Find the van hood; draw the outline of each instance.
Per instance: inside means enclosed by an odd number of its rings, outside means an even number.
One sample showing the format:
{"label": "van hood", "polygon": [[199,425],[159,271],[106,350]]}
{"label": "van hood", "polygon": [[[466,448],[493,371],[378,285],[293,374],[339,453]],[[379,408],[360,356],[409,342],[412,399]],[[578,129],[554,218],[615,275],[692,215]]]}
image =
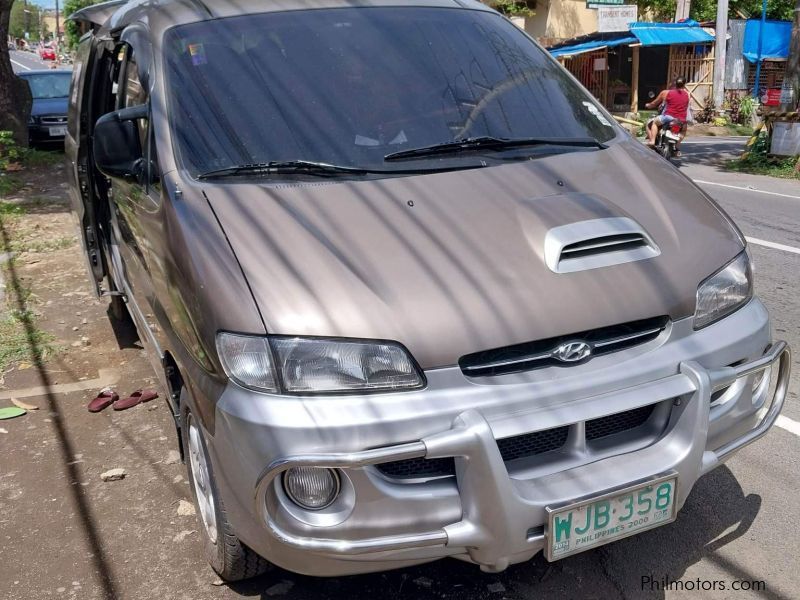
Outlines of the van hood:
{"label": "van hood", "polygon": [[[366,181],[272,184],[228,183],[203,186],[243,270],[269,333],[275,334],[387,339],[404,343],[424,369],[454,365],[463,354],[662,315],[677,319],[694,314],[696,285],[738,254],[744,247],[741,234],[719,208],[680,172],[637,143],[624,141],[605,150],[562,154],[483,169]],[[592,268],[579,251],[570,271],[560,272],[553,260],[554,228],[600,219],[605,223],[635,223],[654,252],[629,255],[630,262]],[[593,226],[566,227],[566,231],[593,231]]]}

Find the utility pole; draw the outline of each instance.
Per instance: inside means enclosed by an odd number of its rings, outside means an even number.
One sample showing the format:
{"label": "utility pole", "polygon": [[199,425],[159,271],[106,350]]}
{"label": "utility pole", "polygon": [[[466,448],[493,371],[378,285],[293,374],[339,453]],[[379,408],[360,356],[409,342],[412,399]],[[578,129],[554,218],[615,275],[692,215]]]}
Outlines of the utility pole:
{"label": "utility pole", "polygon": [[689,17],[691,5],[691,0],[677,0],[676,10],[674,22],[678,22],[685,19],[688,19]]}
{"label": "utility pole", "polygon": [[[60,47],[60,36],[59,13],[59,1],[55,0],[55,25],[56,31],[55,30],[56,49],[56,53],[58,54]],[[727,5],[727,0],[726,0],[726,7]]]}
{"label": "utility pole", "polygon": [[724,88],[727,38],[728,24],[728,0],[719,0],[717,7],[716,32],[715,55],[715,63],[713,77],[713,97],[715,106],[720,109],[724,102]]}
{"label": "utility pole", "polygon": [[796,0],[787,66],[784,85],[791,91],[791,100],[782,105],[782,110],[787,111],[795,110],[798,105],[800,93],[800,0]]}

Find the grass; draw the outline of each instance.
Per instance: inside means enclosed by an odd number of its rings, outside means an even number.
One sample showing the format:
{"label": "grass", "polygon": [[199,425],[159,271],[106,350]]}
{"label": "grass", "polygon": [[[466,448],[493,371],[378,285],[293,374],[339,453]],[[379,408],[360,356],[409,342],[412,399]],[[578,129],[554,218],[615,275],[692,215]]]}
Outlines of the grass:
{"label": "grass", "polygon": [[790,157],[782,159],[771,159],[750,155],[750,157],[730,160],[726,165],[726,170],[759,175],[765,175],[779,178],[800,180],[800,173],[795,168],[798,161],[798,157]]}
{"label": "grass", "polygon": [[769,176],[788,179],[800,179],[800,173],[797,169],[799,157],[773,157],[769,155],[770,139],[766,133],[761,133],[747,154],[740,158],[731,160],[726,163],[726,169],[730,171]]}
{"label": "grass", "polygon": [[0,373],[4,372],[11,365],[25,361],[32,362],[42,360],[55,353],[57,349],[53,343],[55,337],[37,328],[34,324],[29,310],[21,314],[18,310],[11,313],[0,319]]}
{"label": "grass", "polygon": [[10,216],[23,214],[25,212],[23,207],[20,204],[16,203],[0,201],[0,216]]}
{"label": "grass", "polygon": [[[9,258],[3,265],[3,279],[6,283],[6,306],[0,306],[0,375],[13,365],[24,361],[33,362],[44,360],[58,351],[57,346],[53,343],[55,338],[37,327],[35,323],[35,315],[30,306],[33,296],[30,289],[25,286],[17,288],[10,284],[13,280],[14,258]],[[0,225],[3,220],[0,216]]]}
{"label": "grass", "polygon": [[[35,300],[30,288],[22,283],[16,275],[16,267],[14,257],[10,256],[0,266],[2,270],[1,277],[5,287],[5,305],[0,305],[0,376],[11,366],[24,361],[33,362],[41,361],[56,353],[58,349],[54,344],[54,336],[36,327],[36,316],[32,309],[32,305]],[[5,253],[21,242],[14,237],[13,230],[9,227],[26,211],[19,204],[0,201],[0,232],[2,232],[0,252]],[[75,238],[57,238],[49,241],[59,246],[67,242],[73,243]]]}
{"label": "grass", "polygon": [[60,162],[64,161],[64,156],[63,152],[47,151],[34,148],[30,148],[25,151],[22,162],[26,167],[41,167],[52,166]]}
{"label": "grass", "polygon": [[16,240],[12,241],[10,249],[15,252],[34,252],[41,253],[54,251],[70,247],[75,244],[76,240],[75,236],[63,236],[61,237],[32,241]]}
{"label": "grass", "polygon": [[2,173],[0,173],[0,198],[4,198],[19,191],[23,187],[24,183],[19,178]]}
{"label": "grass", "polygon": [[729,124],[728,128],[731,133],[730,135],[744,136],[748,136],[752,135],[754,130],[753,126],[749,125],[733,124]]}

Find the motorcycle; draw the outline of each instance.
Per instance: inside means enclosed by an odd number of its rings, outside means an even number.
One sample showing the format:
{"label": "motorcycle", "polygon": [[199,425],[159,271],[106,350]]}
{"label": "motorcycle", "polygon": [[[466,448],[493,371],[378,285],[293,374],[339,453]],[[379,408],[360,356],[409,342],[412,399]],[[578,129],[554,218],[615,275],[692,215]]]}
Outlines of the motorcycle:
{"label": "motorcycle", "polygon": [[681,139],[681,134],[686,124],[679,120],[675,120],[660,128],[656,136],[655,143],[653,147],[661,156],[670,161],[674,158],[677,152],[676,147]]}

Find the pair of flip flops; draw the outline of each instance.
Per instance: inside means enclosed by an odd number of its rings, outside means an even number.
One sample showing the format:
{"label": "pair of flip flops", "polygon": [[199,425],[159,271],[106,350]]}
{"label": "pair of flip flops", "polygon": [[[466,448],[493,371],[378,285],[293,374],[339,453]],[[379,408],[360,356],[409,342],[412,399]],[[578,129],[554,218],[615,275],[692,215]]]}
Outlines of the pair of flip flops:
{"label": "pair of flip flops", "polygon": [[87,407],[89,411],[95,413],[103,410],[112,404],[115,411],[124,410],[159,397],[155,390],[141,389],[135,391],[125,398],[119,400],[119,396],[112,388],[103,388],[95,398],[90,401]]}

